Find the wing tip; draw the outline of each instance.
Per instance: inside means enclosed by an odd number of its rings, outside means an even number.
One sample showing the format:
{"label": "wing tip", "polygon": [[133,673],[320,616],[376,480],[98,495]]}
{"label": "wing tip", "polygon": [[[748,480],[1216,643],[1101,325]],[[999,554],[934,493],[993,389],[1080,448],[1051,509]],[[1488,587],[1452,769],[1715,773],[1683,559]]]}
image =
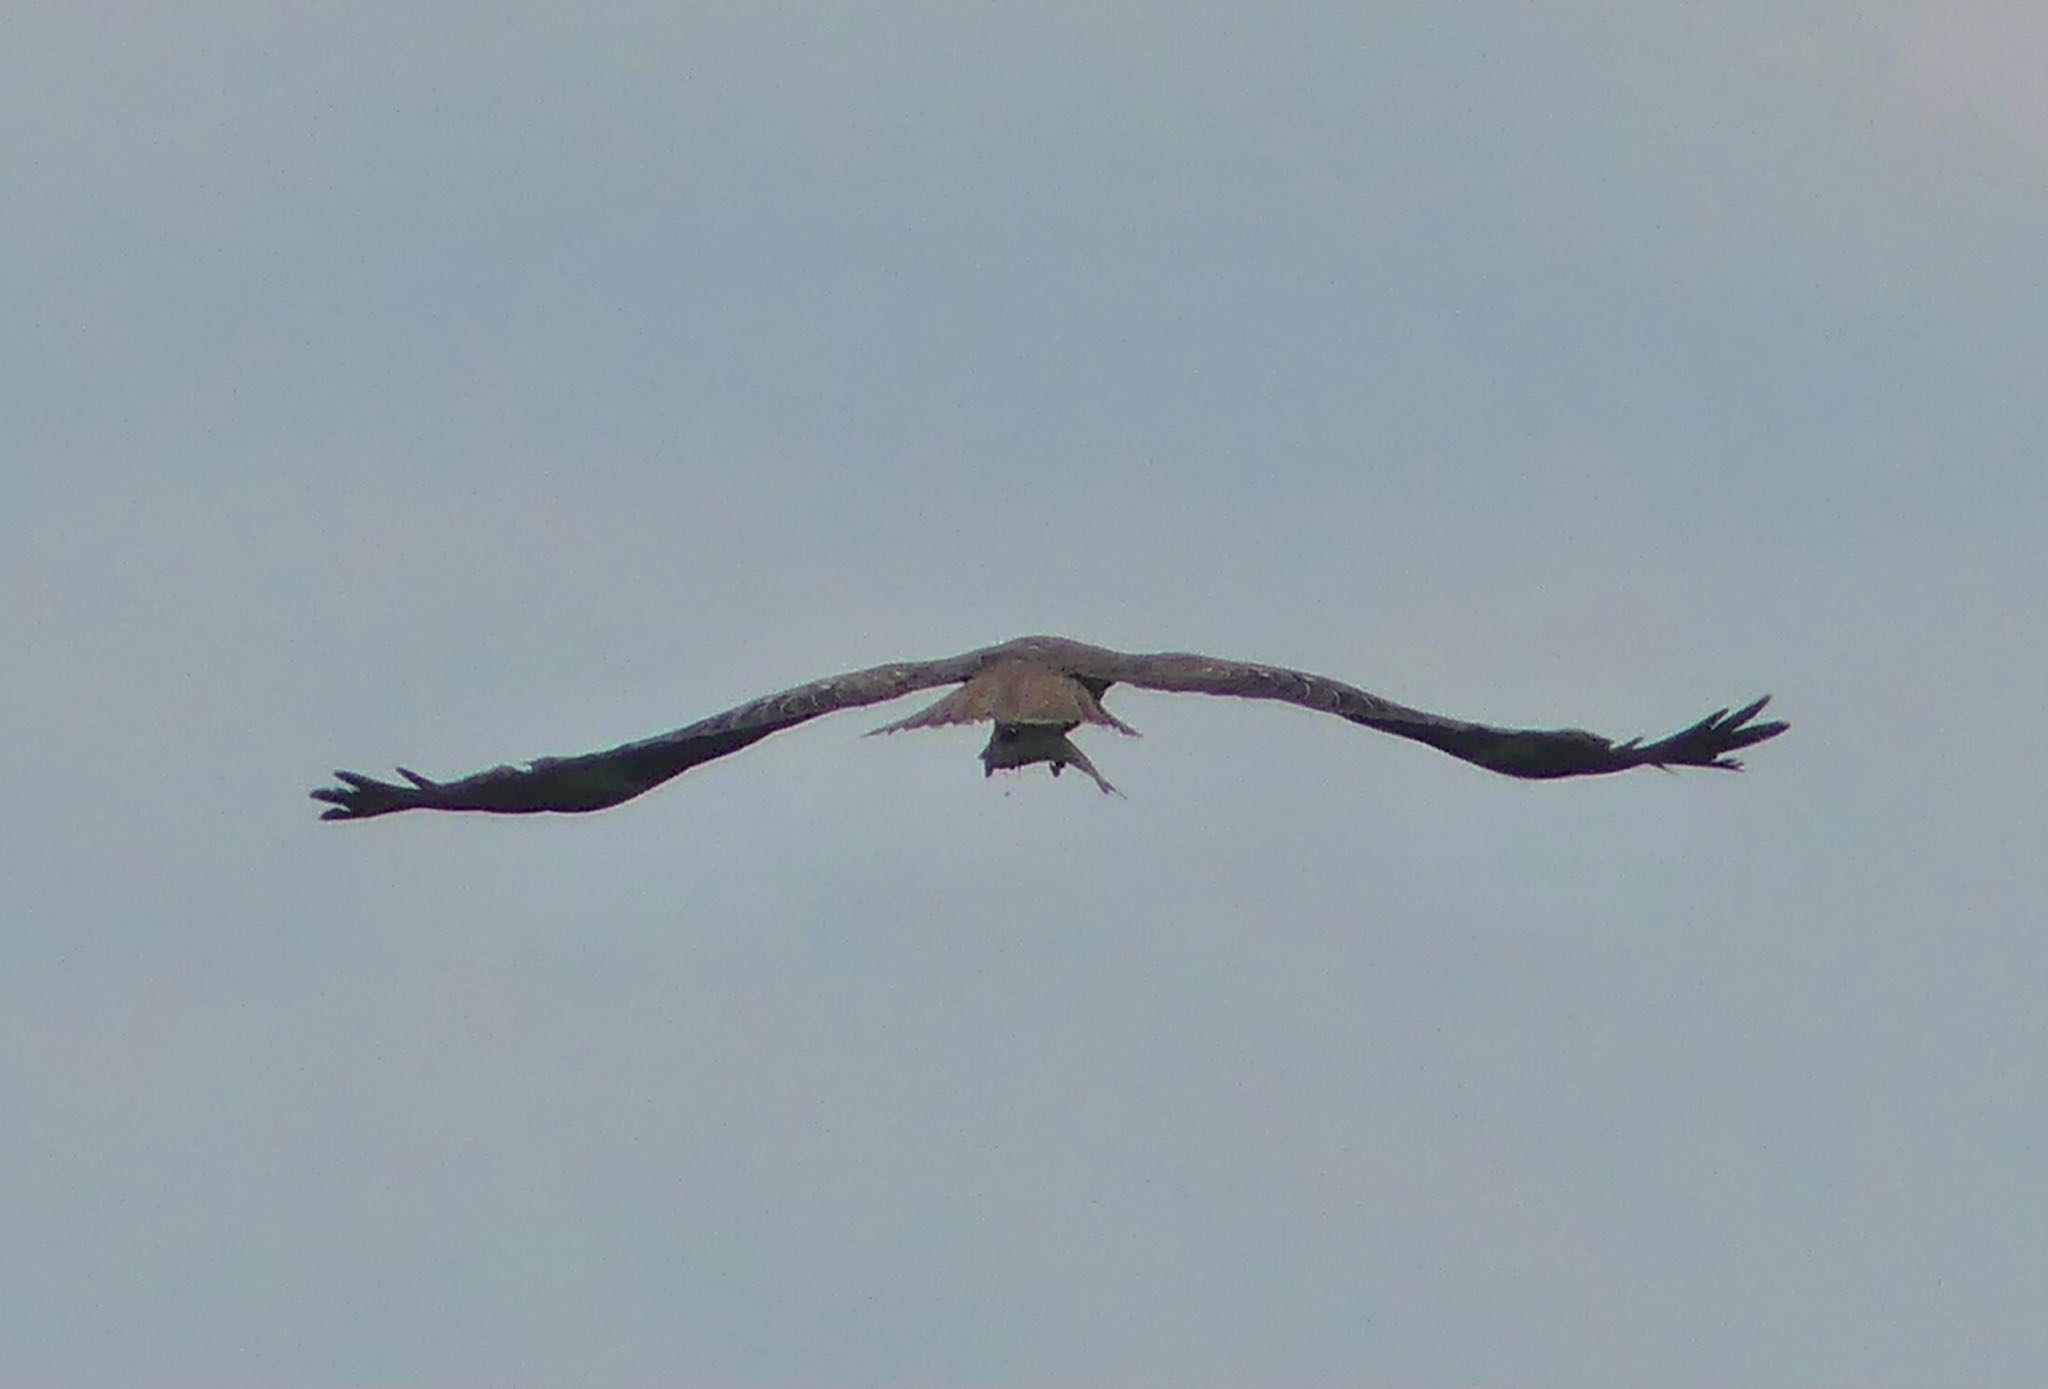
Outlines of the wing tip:
{"label": "wing tip", "polygon": [[440,789],[440,785],[401,767],[400,772],[412,785],[406,786],[339,769],[332,773],[339,785],[318,787],[308,792],[309,798],[330,806],[319,816],[323,820],[350,820],[368,818],[427,805],[427,795]]}
{"label": "wing tip", "polygon": [[1738,709],[1722,708],[1670,737],[1637,749],[1633,744],[1619,745],[1617,751],[1631,754],[1629,765],[1653,765],[1667,770],[1682,765],[1737,772],[1745,770],[1744,762],[1731,754],[1777,737],[1792,727],[1788,721],[1750,722],[1770,703],[1771,695],[1765,694]]}

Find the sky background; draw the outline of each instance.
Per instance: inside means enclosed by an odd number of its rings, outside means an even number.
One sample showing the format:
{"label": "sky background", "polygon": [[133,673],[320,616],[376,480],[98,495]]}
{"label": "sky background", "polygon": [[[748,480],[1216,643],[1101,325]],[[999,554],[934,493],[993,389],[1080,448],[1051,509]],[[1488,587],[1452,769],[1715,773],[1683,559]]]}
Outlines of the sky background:
{"label": "sky background", "polygon": [[[0,634],[9,735],[0,745],[0,1381],[29,1385],[897,1384],[2018,1384],[2048,1377],[2048,654],[2048,77],[2048,11],[1988,3],[1663,6],[1097,4],[30,4],[10,6],[0,49]],[[859,739],[911,703],[808,725],[595,817],[406,816],[329,826],[304,794],[334,767],[443,775],[640,737],[810,677],[1048,630],[1128,649],[1194,649],[1301,666],[1462,717],[1653,736],[1768,689],[1795,727],[1749,770],[1524,785],[1302,710],[1118,691],[1109,704],[1147,736],[1082,739],[1127,801],[1042,771],[984,782],[976,730]]]}

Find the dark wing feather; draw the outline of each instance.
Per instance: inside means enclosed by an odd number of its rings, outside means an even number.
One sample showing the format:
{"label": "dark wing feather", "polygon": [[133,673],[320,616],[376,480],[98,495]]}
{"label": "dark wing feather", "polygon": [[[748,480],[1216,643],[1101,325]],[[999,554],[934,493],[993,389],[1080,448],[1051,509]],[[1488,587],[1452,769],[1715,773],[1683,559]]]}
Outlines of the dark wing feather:
{"label": "dark wing feather", "polygon": [[463,810],[515,814],[549,811],[580,812],[605,808],[639,795],[700,764],[736,752],[775,733],[826,714],[886,701],[910,693],[967,679],[1007,649],[991,647],[936,661],[895,663],[816,681],[757,699],[676,730],[602,751],[575,756],[542,758],[522,766],[504,765],[453,781],[437,782],[400,767],[407,784],[398,784],[339,770],[334,774],[340,785],[315,789],[310,796],[331,805],[322,819],[359,819],[411,809]]}
{"label": "dark wing feather", "polygon": [[1726,708],[1656,743],[1616,742],[1580,729],[1539,730],[1503,728],[1456,719],[1407,707],[1336,680],[1292,669],[1179,653],[1131,655],[1073,644],[1070,669],[1078,678],[1107,680],[1150,689],[1281,701],[1332,714],[1380,731],[1427,744],[1460,759],[1508,776],[1543,779],[1617,772],[1640,766],[1695,766],[1737,770],[1742,765],[1731,753],[1779,735],[1790,725],[1783,722],[1751,722],[1767,703],[1768,695],[1731,714]]}

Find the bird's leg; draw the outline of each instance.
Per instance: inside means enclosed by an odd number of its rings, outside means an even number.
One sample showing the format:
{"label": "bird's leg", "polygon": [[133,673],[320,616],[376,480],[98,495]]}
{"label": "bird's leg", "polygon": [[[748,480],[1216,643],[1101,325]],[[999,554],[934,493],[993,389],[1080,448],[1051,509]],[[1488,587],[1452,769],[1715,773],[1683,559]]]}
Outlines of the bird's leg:
{"label": "bird's leg", "polygon": [[1069,762],[1091,777],[1104,794],[1123,794],[1102,776],[1085,754],[1069,740],[1062,738],[1063,758],[1051,761],[1052,769],[1055,777]]}

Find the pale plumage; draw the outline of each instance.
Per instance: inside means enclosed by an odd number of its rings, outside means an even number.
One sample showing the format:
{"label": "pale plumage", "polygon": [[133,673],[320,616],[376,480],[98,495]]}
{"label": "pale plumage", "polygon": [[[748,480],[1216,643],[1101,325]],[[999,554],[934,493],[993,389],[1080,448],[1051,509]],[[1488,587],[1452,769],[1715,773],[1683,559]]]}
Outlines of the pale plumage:
{"label": "pale plumage", "polygon": [[311,796],[330,805],[323,819],[357,819],[419,808],[514,813],[591,811],[618,804],[697,766],[812,718],[950,684],[961,687],[924,711],[873,731],[877,733],[985,721],[996,725],[981,757],[986,773],[1044,762],[1056,773],[1076,765],[1106,792],[1114,790],[1066,735],[1085,723],[1135,732],[1101,707],[1102,696],[1112,685],[1288,702],[1422,743],[1494,772],[1523,778],[1546,779],[1617,772],[1640,766],[1740,768],[1732,753],[1779,735],[1787,723],[1753,722],[1768,696],[1731,713],[1725,708],[1662,740],[1615,742],[1580,729],[1526,730],[1472,723],[1402,706],[1342,682],[1292,669],[1181,653],[1131,654],[1056,637],[1036,635],[934,661],[896,663],[824,679],[766,696],[668,733],[594,753],[541,759],[441,783],[400,767],[405,785],[337,771],[341,785],[316,789]]}

